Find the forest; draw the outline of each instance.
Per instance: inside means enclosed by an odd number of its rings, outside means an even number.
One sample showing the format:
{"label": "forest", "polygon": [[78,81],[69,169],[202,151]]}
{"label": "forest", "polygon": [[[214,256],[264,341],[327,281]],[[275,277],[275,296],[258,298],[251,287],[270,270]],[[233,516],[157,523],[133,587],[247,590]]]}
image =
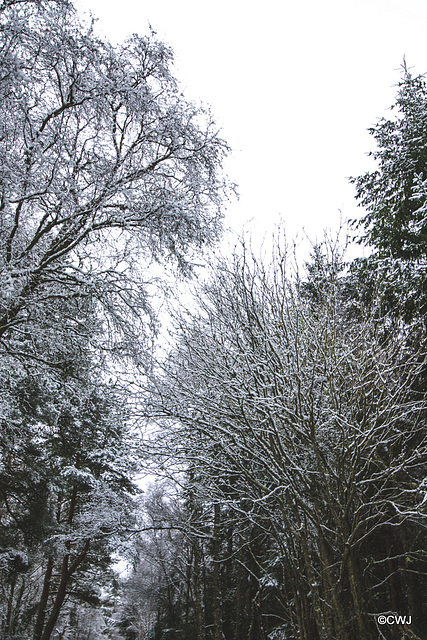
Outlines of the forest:
{"label": "forest", "polygon": [[[0,0],[0,638],[14,640],[427,640],[427,84],[403,65],[391,118],[381,118],[370,130],[377,149],[370,153],[377,169],[351,179],[362,216],[339,232],[311,245],[311,254],[301,260],[280,224],[262,253],[244,233],[228,255],[219,249],[227,201],[236,197],[236,187],[223,168],[231,151],[208,108],[186,99],[174,74],[172,50],[152,32],[115,45],[101,38],[68,0]],[[346,258],[348,240],[358,243],[364,258]]]}

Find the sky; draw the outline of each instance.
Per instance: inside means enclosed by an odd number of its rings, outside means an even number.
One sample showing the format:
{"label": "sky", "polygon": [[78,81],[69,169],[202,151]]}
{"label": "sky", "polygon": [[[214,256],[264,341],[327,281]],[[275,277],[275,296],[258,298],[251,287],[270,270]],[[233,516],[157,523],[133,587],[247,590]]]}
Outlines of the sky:
{"label": "sky", "polygon": [[141,0],[76,0],[76,7],[92,12],[98,20],[96,29],[115,43],[134,32],[145,35],[151,25],[160,39],[172,46],[175,56],[175,73],[187,98],[209,104],[225,138],[234,151],[225,165],[230,178],[238,184],[240,199],[230,204],[226,213],[225,226],[237,232],[243,227],[261,239],[282,218],[289,237],[308,235],[313,240],[321,237],[325,228],[335,231],[342,220],[358,217],[362,212],[354,202],[354,188],[347,180],[374,167],[367,153],[375,148],[374,141],[367,131],[381,116],[390,117],[389,107],[393,104],[404,58],[414,74],[427,72],[427,2],[423,0],[264,0],[258,3],[247,0]]}

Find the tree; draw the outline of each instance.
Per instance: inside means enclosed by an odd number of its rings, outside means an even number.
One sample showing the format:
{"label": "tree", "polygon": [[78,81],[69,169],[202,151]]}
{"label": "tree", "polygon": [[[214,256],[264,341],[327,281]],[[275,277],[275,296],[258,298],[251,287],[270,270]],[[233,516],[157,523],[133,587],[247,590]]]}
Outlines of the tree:
{"label": "tree", "polygon": [[55,626],[62,624],[71,604],[99,604],[101,584],[111,581],[111,565],[133,527],[133,496],[137,491],[132,478],[137,468],[129,437],[123,398],[94,377],[79,383],[66,378],[52,387],[52,378],[47,375],[15,371],[13,376],[15,387],[11,389],[15,401],[13,413],[2,420],[0,487],[0,549],[2,580],[0,610],[5,614],[2,623],[2,637],[13,638],[16,633],[32,633],[34,640],[48,640]]}
{"label": "tree", "polygon": [[[152,384],[152,415],[161,427],[160,454],[180,462],[200,479],[193,485],[201,500],[228,506],[243,529],[251,521],[256,531],[270,542],[259,556],[253,548],[254,565],[246,565],[257,585],[257,603],[276,593],[275,621],[265,616],[251,627],[250,637],[258,639],[275,630],[307,640],[376,638],[375,615],[398,606],[415,613],[414,588],[426,588],[422,577],[425,567],[423,521],[425,508],[423,482],[426,459],[425,400],[416,390],[424,356],[407,348],[412,329],[399,329],[384,336],[373,312],[356,299],[346,304],[346,286],[342,290],[335,259],[327,275],[324,269],[331,259],[316,260],[323,266],[320,295],[312,296],[313,287],[319,292],[317,277],[309,288],[289,276],[286,253],[278,245],[268,266],[255,259],[245,247],[230,261],[220,260],[212,277],[197,291],[197,307],[179,315],[175,349],[161,366]],[[316,275],[315,264],[308,274]],[[388,545],[380,543],[389,535]]]}
{"label": "tree", "polygon": [[[82,24],[70,3],[21,3],[13,4],[1,13],[0,89],[1,169],[0,179],[2,304],[0,310],[0,336],[4,348],[21,326],[39,331],[41,322],[33,315],[51,310],[58,298],[89,295],[103,307],[114,331],[121,331],[123,340],[120,345],[125,351],[146,329],[147,298],[140,266],[151,259],[174,258],[184,270],[190,267],[188,257],[190,250],[215,240],[220,230],[221,206],[228,187],[221,174],[221,161],[229,149],[219,135],[208,111],[185,100],[171,72],[172,52],[152,35],[147,37],[134,36],[119,48],[95,38],[91,26]],[[51,327],[62,328],[65,319],[72,332],[77,319],[50,317]]]}
{"label": "tree", "polygon": [[405,63],[396,102],[392,108],[399,112],[394,119],[381,118],[370,130],[377,144],[377,150],[369,154],[378,162],[378,168],[351,180],[356,185],[356,197],[365,211],[357,226],[364,230],[360,240],[372,248],[372,254],[368,259],[355,261],[355,267],[360,270],[366,280],[371,281],[370,288],[376,289],[379,281],[385,280],[388,286],[384,287],[384,309],[404,307],[407,319],[418,313],[426,314],[426,290],[427,224],[426,210],[427,204],[427,87],[423,76],[413,77]]}
{"label": "tree", "polygon": [[370,154],[378,163],[378,169],[351,180],[356,186],[356,197],[367,212],[361,219],[360,224],[366,230],[362,239],[379,253],[397,258],[416,259],[425,256],[427,243],[427,223],[425,219],[425,187],[427,127],[425,116],[427,109],[427,89],[423,75],[414,78],[404,63],[396,104],[391,108],[399,111],[398,117],[392,120],[381,118],[376,126],[371,128],[370,132],[375,138],[378,149]]}

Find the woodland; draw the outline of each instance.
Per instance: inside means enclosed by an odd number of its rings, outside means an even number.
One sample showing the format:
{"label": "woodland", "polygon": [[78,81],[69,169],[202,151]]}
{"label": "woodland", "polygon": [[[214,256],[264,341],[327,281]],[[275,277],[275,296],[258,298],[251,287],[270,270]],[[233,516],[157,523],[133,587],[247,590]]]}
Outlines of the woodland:
{"label": "woodland", "polygon": [[351,179],[362,214],[345,232],[364,249],[365,258],[346,259],[344,234],[313,244],[310,256],[301,262],[280,226],[261,256],[251,249],[251,238],[243,235],[229,255],[219,251],[225,207],[237,190],[223,169],[229,150],[209,109],[186,99],[173,72],[173,52],[152,33],[114,45],[96,35],[91,21],[80,16],[69,0],[1,0],[0,17],[0,638],[13,640],[427,640],[427,363],[427,84],[403,65],[391,118],[381,118],[370,131],[377,147],[371,154],[377,169]]}

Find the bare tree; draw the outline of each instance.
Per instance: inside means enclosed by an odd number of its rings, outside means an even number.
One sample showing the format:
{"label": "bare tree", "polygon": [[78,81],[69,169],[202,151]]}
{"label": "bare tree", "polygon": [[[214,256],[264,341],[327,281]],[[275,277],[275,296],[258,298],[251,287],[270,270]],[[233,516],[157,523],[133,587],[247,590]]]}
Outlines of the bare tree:
{"label": "bare tree", "polygon": [[290,603],[285,627],[306,640],[376,638],[375,614],[388,610],[416,613],[411,593],[414,574],[421,581],[425,559],[423,553],[424,483],[426,458],[425,399],[416,390],[417,378],[423,368],[424,354],[409,346],[417,327],[391,325],[388,331],[355,298],[346,301],[349,285],[337,275],[336,260],[332,255],[329,276],[323,279],[314,298],[298,277],[292,276],[288,258],[279,243],[268,266],[257,260],[245,246],[230,261],[220,260],[211,279],[198,290],[196,309],[183,311],[178,319],[177,346],[162,365],[152,388],[152,413],[161,427],[161,451],[197,474],[200,494],[233,507],[237,517],[250,518],[274,536],[283,565],[283,588]]}

